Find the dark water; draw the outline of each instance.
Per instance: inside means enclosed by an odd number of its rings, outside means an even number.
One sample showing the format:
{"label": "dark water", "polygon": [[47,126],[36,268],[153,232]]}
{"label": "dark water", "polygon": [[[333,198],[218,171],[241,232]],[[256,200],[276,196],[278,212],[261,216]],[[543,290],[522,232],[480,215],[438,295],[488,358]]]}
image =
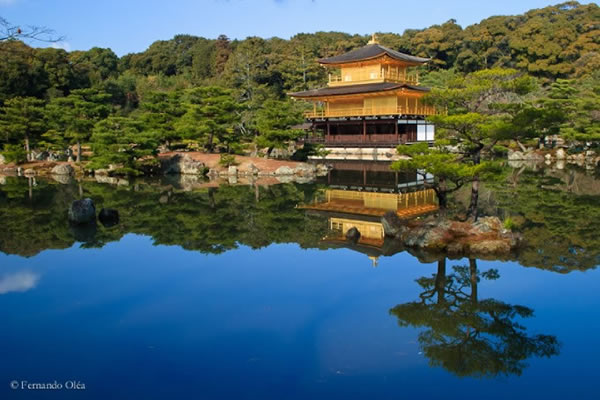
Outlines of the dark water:
{"label": "dark water", "polygon": [[[503,260],[450,260],[441,256],[404,251],[388,241],[367,238],[356,244],[343,241],[330,229],[338,218],[370,223],[378,219],[304,209],[297,205],[322,203],[328,189],[397,192],[418,189],[406,175],[391,187],[378,171],[368,173],[365,181],[346,182],[357,170],[339,171],[314,185],[224,186],[147,181],[118,186],[91,182],[64,184],[52,181],[7,178],[0,187],[0,355],[0,399],[163,399],[167,398],[330,399],[464,398],[597,399],[600,320],[600,240],[595,226],[600,217],[599,184],[595,177],[578,171],[522,171],[507,169],[503,175],[483,186],[481,212],[510,220],[526,239],[527,247]],[[120,210],[119,225],[72,228],[66,221],[66,206],[81,193],[101,206]],[[62,390],[21,389],[22,382],[63,384]],[[455,212],[462,212],[467,192],[454,197]],[[73,381],[86,389],[70,389]],[[20,388],[9,388],[14,379]]]}

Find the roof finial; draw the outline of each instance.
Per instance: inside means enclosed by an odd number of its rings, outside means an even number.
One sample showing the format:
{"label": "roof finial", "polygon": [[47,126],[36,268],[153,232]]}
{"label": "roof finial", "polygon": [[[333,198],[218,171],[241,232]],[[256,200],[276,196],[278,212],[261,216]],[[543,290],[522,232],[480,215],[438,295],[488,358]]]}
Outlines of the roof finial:
{"label": "roof finial", "polygon": [[373,33],[372,36],[371,40],[367,43],[370,44],[378,44],[377,38],[375,33]]}

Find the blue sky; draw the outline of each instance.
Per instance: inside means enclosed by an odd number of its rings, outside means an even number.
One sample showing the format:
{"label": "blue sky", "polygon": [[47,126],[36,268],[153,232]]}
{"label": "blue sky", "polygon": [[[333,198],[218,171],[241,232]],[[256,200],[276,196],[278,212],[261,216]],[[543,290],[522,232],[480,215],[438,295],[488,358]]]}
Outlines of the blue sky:
{"label": "blue sky", "polygon": [[401,33],[408,28],[423,28],[455,18],[463,27],[493,15],[511,15],[561,2],[544,0],[508,0],[500,1],[432,0],[410,1],[384,0],[155,0],[0,0],[0,15],[15,24],[45,26],[53,29],[67,40],[61,45],[69,50],[85,50],[95,46],[112,48],[118,55],[145,50],[155,40],[165,40],[182,33],[214,38],[223,33],[232,38],[242,39],[248,36],[258,36],[266,38],[275,36],[287,38],[301,32],[340,31],[351,33],[368,34],[376,31]]}

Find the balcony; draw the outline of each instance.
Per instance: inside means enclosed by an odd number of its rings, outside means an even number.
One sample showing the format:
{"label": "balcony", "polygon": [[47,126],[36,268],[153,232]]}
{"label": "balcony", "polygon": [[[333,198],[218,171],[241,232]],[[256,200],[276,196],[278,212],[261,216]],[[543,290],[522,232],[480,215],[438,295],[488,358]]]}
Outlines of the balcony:
{"label": "balcony", "polygon": [[345,134],[318,136],[309,136],[304,139],[304,143],[319,144],[334,147],[394,147],[401,144],[413,143],[416,142],[416,131],[413,135],[401,134],[370,134],[366,135],[356,134]]}
{"label": "balcony", "polygon": [[378,72],[361,71],[352,73],[354,74],[344,76],[329,74],[329,79],[328,86],[332,87],[350,85],[376,83],[386,82],[403,83],[418,86],[419,84],[419,73],[411,74],[406,74],[401,71],[383,69]]}
{"label": "balcony", "polygon": [[434,106],[419,105],[417,106],[379,107],[373,107],[351,108],[336,110],[319,109],[305,112],[304,116],[308,119],[354,117],[372,116],[393,115],[421,115],[425,116],[441,114],[445,113],[445,110],[438,111]]}

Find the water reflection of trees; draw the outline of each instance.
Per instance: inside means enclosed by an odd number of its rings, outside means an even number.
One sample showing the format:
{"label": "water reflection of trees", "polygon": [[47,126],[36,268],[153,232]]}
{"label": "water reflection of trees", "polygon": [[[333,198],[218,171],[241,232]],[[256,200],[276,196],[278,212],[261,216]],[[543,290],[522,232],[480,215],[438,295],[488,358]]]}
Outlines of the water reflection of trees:
{"label": "water reflection of trees", "polygon": [[525,306],[508,304],[495,299],[479,299],[478,284],[481,279],[495,280],[499,278],[498,271],[493,269],[481,272],[477,269],[476,260],[471,259],[468,266],[454,266],[451,273],[446,272],[446,259],[439,261],[437,273],[429,277],[418,278],[417,282],[423,290],[418,301],[397,305],[390,310],[390,314],[398,318],[398,324],[403,327],[425,328],[417,337],[423,352],[433,366],[440,366],[459,376],[490,377],[501,375],[520,375],[527,365],[525,360],[531,357],[550,357],[559,353],[559,345],[556,336],[541,334],[531,336],[518,320],[533,317],[533,310]]}
{"label": "water reflection of trees", "polygon": [[80,196],[78,185],[61,185],[39,179],[30,199],[27,179],[9,178],[0,188],[0,219],[3,225],[0,231],[0,252],[30,256],[48,248],[66,248],[78,241],[85,247],[100,247],[107,243],[120,240],[127,232],[151,236],[155,244],[178,245],[186,249],[210,253],[219,253],[235,248],[240,244],[258,248],[274,243],[297,243],[304,247],[317,247],[327,228],[326,220],[308,215],[302,210],[296,208],[297,203],[309,201],[316,188],[311,185],[282,184],[265,187],[239,186],[224,186],[189,192],[174,190],[172,186],[155,183],[142,182],[129,186],[114,186],[92,182],[82,182],[83,196],[92,198],[96,204],[97,210],[107,206],[120,212],[120,223],[112,228],[101,225],[78,227],[69,226],[66,216],[68,205]]}

